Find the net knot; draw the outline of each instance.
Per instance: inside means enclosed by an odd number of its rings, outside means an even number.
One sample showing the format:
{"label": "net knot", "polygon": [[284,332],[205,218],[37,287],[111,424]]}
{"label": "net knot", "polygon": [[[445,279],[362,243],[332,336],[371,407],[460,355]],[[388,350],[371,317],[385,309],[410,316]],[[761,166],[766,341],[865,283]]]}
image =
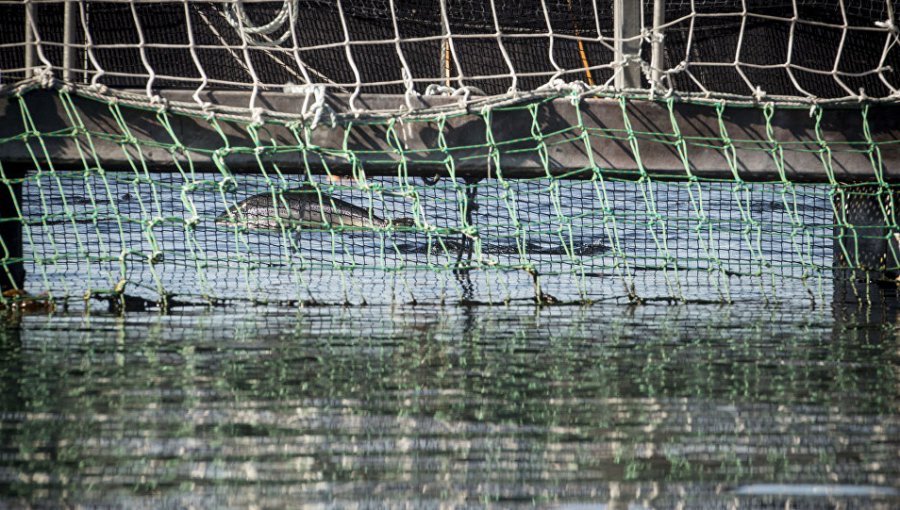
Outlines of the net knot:
{"label": "net knot", "polygon": [[765,98],[767,94],[758,84],[753,91],[753,96],[756,100],[758,102],[762,102]]}
{"label": "net knot", "polygon": [[538,88],[538,90],[552,90],[561,91],[566,88],[568,84],[563,80],[559,78],[551,80],[544,85]]}
{"label": "net knot", "polygon": [[[812,118],[816,116],[820,111],[820,107],[816,98],[813,98],[810,106],[809,113],[809,117]],[[821,146],[821,142],[820,140],[820,144]]]}
{"label": "net knot", "polygon": [[250,127],[256,128],[261,127],[264,123],[263,116],[264,112],[263,108],[259,107],[253,107],[251,110],[251,117],[252,123]]}
{"label": "net knot", "polygon": [[300,111],[301,116],[305,119],[311,116],[310,127],[313,129],[319,124],[327,106],[326,101],[326,94],[327,90],[325,86],[320,84],[298,84],[288,81],[284,87],[284,93],[304,96]]}
{"label": "net knot", "polygon": [[145,224],[148,230],[152,230],[165,221],[160,217],[154,217],[147,220],[146,220]]}
{"label": "net knot", "polygon": [[452,96],[456,94],[457,90],[453,87],[445,85],[435,84],[431,84],[426,87],[424,95],[427,96]]}
{"label": "net knot", "polygon": [[218,187],[221,192],[233,192],[237,190],[237,184],[233,176],[226,176],[218,183]]}
{"label": "net knot", "polygon": [[157,94],[150,96],[150,104],[158,107],[158,111],[161,113],[165,112],[168,109],[169,105],[168,99],[165,98]]}
{"label": "net knot", "polygon": [[470,238],[477,238],[479,231],[477,227],[473,225],[469,225],[460,228],[459,231],[462,234]]}
{"label": "net knot", "polygon": [[458,97],[460,106],[465,107],[469,102],[470,95],[488,96],[481,88],[466,85],[456,88],[448,85],[430,84],[426,89],[424,96],[441,96]]}
{"label": "net knot", "polygon": [[201,110],[205,115],[204,119],[210,122],[215,118],[215,113],[213,110],[214,105],[211,102],[199,100],[199,98],[195,98],[200,106]]}
{"label": "net knot", "polygon": [[35,78],[42,88],[52,88],[56,86],[57,81],[51,68],[44,68],[37,72]]}
{"label": "net knot", "polygon": [[99,83],[92,83],[88,88],[99,95],[108,95],[108,88],[106,85]]}
{"label": "net knot", "polygon": [[894,23],[892,19],[886,19],[888,20],[874,22],[875,26],[882,28],[890,32],[894,33],[898,33],[898,27]]}
{"label": "net knot", "polygon": [[578,80],[567,82],[559,78],[557,78],[536,89],[540,91],[554,91],[561,95],[567,94],[572,96],[575,100],[585,93],[590,90],[590,86],[582,81]]}
{"label": "net knot", "polygon": [[652,44],[655,43],[660,43],[664,41],[664,34],[656,29],[652,27],[644,27],[641,31],[641,37],[644,41]]}
{"label": "net knot", "polygon": [[403,67],[401,71],[402,78],[406,86],[406,89],[404,95],[405,105],[409,111],[414,111],[417,107],[417,100],[419,96],[418,92],[415,91],[413,79],[409,71],[406,67]]}

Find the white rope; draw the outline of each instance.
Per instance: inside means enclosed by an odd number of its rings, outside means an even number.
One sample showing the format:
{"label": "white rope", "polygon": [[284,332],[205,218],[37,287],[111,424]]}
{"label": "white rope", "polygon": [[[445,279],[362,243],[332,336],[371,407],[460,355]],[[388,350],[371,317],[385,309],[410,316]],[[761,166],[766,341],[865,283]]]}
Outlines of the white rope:
{"label": "white rope", "polygon": [[356,102],[362,91],[363,84],[360,72],[354,59],[351,47],[351,34],[347,23],[346,16],[341,0],[337,0],[336,2],[344,37],[342,46],[348,63],[352,70],[355,81],[353,85],[353,91],[349,101],[350,110],[355,113],[360,111],[356,106]]}
{"label": "white rope", "polygon": [[[613,59],[614,34],[603,29],[610,26],[610,2],[603,0],[549,0],[513,3],[522,12],[510,11],[510,2],[470,0],[439,0],[432,13],[408,1],[386,0],[373,4],[350,0],[258,2],[247,0],[85,0],[76,3],[80,24],[75,41],[62,41],[58,28],[49,26],[64,0],[0,0],[9,9],[21,8],[25,26],[18,30],[23,39],[3,44],[3,50],[28,56],[0,66],[5,89],[39,83],[55,87],[61,76],[84,76],[94,94],[106,87],[141,87],[149,101],[161,102],[166,92],[160,85],[192,88],[200,102],[204,92],[226,88],[253,92],[253,102],[261,91],[291,91],[305,97],[304,116],[318,119],[322,96],[346,92],[354,115],[380,115],[362,100],[364,94],[403,94],[406,102],[390,113],[398,117],[424,107],[416,92],[460,98],[456,108],[503,104],[552,93],[573,98],[614,93],[614,77],[626,66],[639,65],[646,90],[628,89],[628,95],[744,101],[749,104],[765,101],[816,104],[868,101],[900,102],[900,31],[892,2],[793,0],[763,3],[746,0],[670,0],[664,20],[642,24],[639,36],[645,50],[662,45],[664,58],[649,63],[649,50]],[[122,41],[112,41],[99,31],[115,19]],[[76,54],[71,64],[77,71],[62,69],[61,52]],[[175,23],[158,22],[149,16],[170,16]],[[435,108],[447,108],[446,101],[433,101]]]}
{"label": "white rope", "polygon": [[417,94],[414,89],[413,74],[406,59],[400,43],[401,37],[395,9],[394,0],[389,0],[389,5],[395,38],[395,50],[401,63],[401,76],[404,82],[405,88],[405,97],[407,107],[411,110],[415,108],[413,101]]}
{"label": "white rope", "polygon": [[156,78],[156,74],[154,68],[150,63],[146,51],[146,40],[138,14],[137,14],[134,0],[130,0],[130,6],[133,19],[139,42],[138,46],[142,64],[147,71],[147,79],[145,87],[145,91],[151,103],[156,103],[160,102],[160,98],[154,94],[153,88],[153,84]]}
{"label": "white rope", "polygon": [[514,95],[518,90],[518,76],[504,44],[503,41],[503,34],[499,23],[495,1],[496,0],[490,0],[491,12],[494,24],[495,30],[494,36],[496,40],[499,49],[503,57],[504,61],[510,72],[511,84],[508,93]]}
{"label": "white rope", "polygon": [[[270,22],[263,25],[255,25],[249,18],[244,8],[244,0],[235,0],[228,9],[223,9],[222,14],[226,21],[243,35],[248,44],[255,46],[280,46],[291,37],[290,27],[297,22],[298,0],[284,0],[281,10]],[[273,33],[284,31],[277,37],[270,37]],[[289,27],[285,29],[284,25],[289,22]],[[263,36],[260,39],[254,36]]]}
{"label": "white rope", "polygon": [[[270,38],[266,35],[261,35],[267,44],[262,45],[259,49],[268,58],[278,65],[279,67],[302,83],[312,83],[312,79],[307,73],[307,71],[313,74],[321,81],[331,84],[340,89],[344,88],[335,82],[325,74],[317,70],[308,64],[301,60],[297,54],[299,48],[295,48],[293,51],[298,68],[300,72],[295,71],[292,67],[288,65],[275,54],[273,48],[277,47],[275,40]],[[221,47],[226,50],[245,71],[249,73],[249,69],[242,58],[238,55],[228,43],[222,34],[217,29],[201,9],[198,13],[206,26],[215,37],[219,40]],[[291,24],[289,31],[294,32],[294,24]],[[292,84],[290,82],[283,85]]]}
{"label": "white rope", "polygon": [[321,119],[327,108],[326,99],[326,88],[322,85],[310,85],[312,84],[297,85],[289,82],[284,88],[284,93],[288,94],[303,95],[304,99],[301,108],[301,116],[305,119],[311,117],[310,126],[312,130],[320,123]]}

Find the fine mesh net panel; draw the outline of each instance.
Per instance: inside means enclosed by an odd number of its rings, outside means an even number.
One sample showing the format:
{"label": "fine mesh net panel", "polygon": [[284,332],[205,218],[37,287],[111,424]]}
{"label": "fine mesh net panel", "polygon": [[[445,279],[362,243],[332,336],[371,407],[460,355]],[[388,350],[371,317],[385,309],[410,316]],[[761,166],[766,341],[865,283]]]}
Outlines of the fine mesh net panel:
{"label": "fine mesh net panel", "polygon": [[[314,180],[326,196],[370,210],[373,217],[395,219],[416,216],[420,226],[377,229],[327,226],[253,231],[215,223],[226,207],[254,194],[272,192],[273,185],[260,176],[241,176],[233,190],[222,192],[218,175],[198,174],[189,181],[177,174],[92,175],[79,172],[28,174],[23,189],[27,269],[32,288],[44,288],[59,296],[109,295],[122,292],[157,302],[161,295],[183,301],[234,299],[270,302],[305,301],[334,302],[497,302],[535,299],[536,281],[544,300],[577,301],[636,298],[721,300],[806,298],[820,295],[831,282],[833,218],[827,187],[760,184],[736,191],[731,183],[660,183],[518,180],[505,187],[494,181],[469,185],[461,181],[443,181],[429,187],[419,179],[373,178],[367,183],[378,192],[364,191],[351,182]],[[288,176],[273,187],[298,188],[304,177]]]}
{"label": "fine mesh net panel", "polygon": [[73,304],[99,299],[127,306],[252,302],[281,303],[457,303],[641,301],[828,301],[850,282],[893,282],[900,269],[896,113],[898,54],[894,4],[888,2],[707,0],[655,2],[623,2],[632,9],[617,13],[612,1],[550,0],[380,1],[62,1],[0,2],[4,25],[21,29],[0,31],[0,265],[5,302],[35,295]]}

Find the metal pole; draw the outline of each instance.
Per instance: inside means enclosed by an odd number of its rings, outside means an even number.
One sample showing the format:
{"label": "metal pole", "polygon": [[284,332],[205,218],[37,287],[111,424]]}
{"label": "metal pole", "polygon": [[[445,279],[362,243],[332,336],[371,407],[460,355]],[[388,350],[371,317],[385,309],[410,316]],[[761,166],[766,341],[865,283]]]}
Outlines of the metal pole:
{"label": "metal pole", "polygon": [[34,59],[34,33],[31,26],[31,20],[34,20],[35,12],[34,6],[30,1],[26,0],[25,9],[26,14],[24,27],[25,45],[24,65],[25,69],[24,74],[26,79],[33,77]]}
{"label": "metal pole", "polygon": [[654,0],[653,19],[653,33],[654,37],[651,49],[651,62],[653,86],[661,81],[662,75],[662,68],[664,64],[664,60],[663,29],[661,28],[665,23],[665,0]]}
{"label": "metal pole", "polygon": [[75,27],[76,15],[76,6],[73,0],[67,0],[64,5],[63,59],[63,68],[62,77],[65,82],[73,82],[74,60],[74,45],[76,26]]}
{"label": "metal pole", "polygon": [[[452,61],[452,57],[449,38],[443,38],[441,41],[441,65],[444,82],[445,87],[451,87]],[[448,36],[446,27],[442,27],[442,35]]]}
{"label": "metal pole", "polygon": [[629,60],[615,75],[615,85],[617,89],[636,88],[641,88],[641,70],[639,60],[631,60],[635,57],[640,57],[641,41],[639,36],[641,32],[642,0],[614,0],[614,40],[615,58],[617,62],[622,62],[628,56]]}

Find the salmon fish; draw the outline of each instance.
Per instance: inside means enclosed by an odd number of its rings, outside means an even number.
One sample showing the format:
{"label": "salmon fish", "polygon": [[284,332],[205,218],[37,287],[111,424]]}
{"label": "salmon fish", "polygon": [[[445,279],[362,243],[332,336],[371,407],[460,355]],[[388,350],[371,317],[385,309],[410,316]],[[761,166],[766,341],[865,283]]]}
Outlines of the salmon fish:
{"label": "salmon fish", "polygon": [[263,193],[252,196],[231,207],[215,219],[217,224],[233,226],[237,225],[252,229],[276,230],[281,228],[279,221],[287,228],[337,228],[346,227],[369,228],[382,228],[392,224],[396,226],[413,226],[415,222],[408,218],[397,219],[390,222],[369,212],[369,210],[319,192],[311,188],[302,188],[283,192],[279,194]]}

